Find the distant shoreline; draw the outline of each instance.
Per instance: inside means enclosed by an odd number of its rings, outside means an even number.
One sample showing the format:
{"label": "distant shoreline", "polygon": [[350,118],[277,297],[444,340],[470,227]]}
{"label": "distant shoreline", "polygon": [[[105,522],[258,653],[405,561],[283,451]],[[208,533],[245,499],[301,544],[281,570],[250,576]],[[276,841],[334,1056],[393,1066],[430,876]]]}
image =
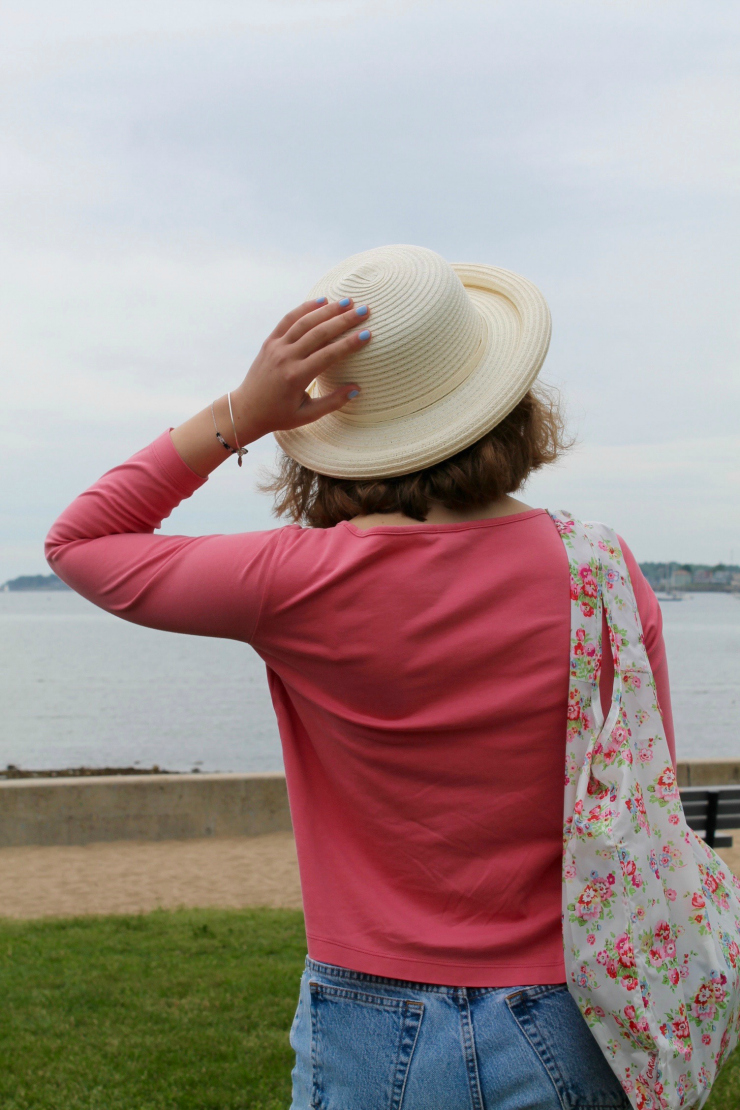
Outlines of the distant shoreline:
{"label": "distant shoreline", "polygon": [[[4,770],[0,770],[0,780],[8,780],[38,778],[80,778],[101,776],[175,774],[184,772],[174,772],[161,768],[157,765],[145,768],[137,767],[82,767],[50,770],[24,770],[10,763]],[[199,773],[199,769],[195,768],[190,773]]]}
{"label": "distant shoreline", "polygon": [[0,586],[0,591],[5,592],[55,591],[63,590],[67,591],[71,588],[53,573],[48,575],[20,576],[7,581]]}
{"label": "distant shoreline", "polygon": [[[14,592],[71,591],[70,587],[53,573],[48,575],[20,576],[7,581],[0,586],[0,592]],[[684,585],[671,585],[665,584],[657,585],[648,578],[648,582],[654,590],[659,590],[667,589],[674,594],[705,593],[715,593],[739,594],[740,590],[736,584],[728,582],[695,582]]]}
{"label": "distant shoreline", "polygon": [[[696,593],[715,593],[734,594],[740,596],[740,591],[737,587],[730,584],[720,583],[695,583],[685,587],[681,586],[674,586],[668,587],[670,592],[682,595]],[[660,593],[663,587],[652,587]]]}

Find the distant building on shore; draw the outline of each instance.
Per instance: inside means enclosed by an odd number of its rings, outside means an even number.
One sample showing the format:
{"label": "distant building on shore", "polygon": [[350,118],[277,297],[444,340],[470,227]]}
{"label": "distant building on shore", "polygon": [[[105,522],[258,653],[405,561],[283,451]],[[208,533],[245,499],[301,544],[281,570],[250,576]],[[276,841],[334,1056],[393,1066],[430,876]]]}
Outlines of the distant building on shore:
{"label": "distant building on shore", "polygon": [[672,570],[669,580],[669,585],[673,588],[687,588],[692,582],[692,572],[682,567],[678,567]]}
{"label": "distant building on shore", "polygon": [[698,564],[658,563],[647,562],[640,564],[640,568],[653,589],[666,589],[701,592],[740,592],[740,566],[721,564],[713,566]]}

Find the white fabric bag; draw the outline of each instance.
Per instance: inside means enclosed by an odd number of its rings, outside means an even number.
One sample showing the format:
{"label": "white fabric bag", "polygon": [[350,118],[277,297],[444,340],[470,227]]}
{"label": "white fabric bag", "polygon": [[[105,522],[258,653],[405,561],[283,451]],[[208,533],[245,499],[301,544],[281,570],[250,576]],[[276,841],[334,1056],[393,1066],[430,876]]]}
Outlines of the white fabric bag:
{"label": "white fabric bag", "polygon": [[[717,1073],[740,1036],[740,884],[719,857],[686,824],[664,730],[632,585],[616,534],[603,524],[582,523],[561,512],[550,514],[567,548],[571,581],[571,648],[565,788],[563,874],[563,936],[569,989],[635,1110],[687,1110],[704,1105]],[[598,687],[601,662],[602,605],[606,612],[616,672],[608,720],[603,721]]]}

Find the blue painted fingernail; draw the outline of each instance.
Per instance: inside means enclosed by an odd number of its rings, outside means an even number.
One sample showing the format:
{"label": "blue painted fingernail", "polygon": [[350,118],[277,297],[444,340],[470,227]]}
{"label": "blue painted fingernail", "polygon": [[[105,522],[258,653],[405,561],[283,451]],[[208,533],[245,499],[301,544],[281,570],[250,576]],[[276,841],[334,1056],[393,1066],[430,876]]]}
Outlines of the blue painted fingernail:
{"label": "blue painted fingernail", "polygon": [[359,390],[355,389],[348,393],[348,399],[352,399],[358,396],[359,394]]}
{"label": "blue painted fingernail", "polygon": [[320,305],[326,303],[327,299],[326,297],[319,297],[321,298],[317,298],[316,303]]}
{"label": "blue painted fingernail", "polygon": [[358,334],[359,340],[363,342],[368,340],[370,337],[370,330],[364,330]]}
{"label": "blue painted fingernail", "polygon": [[338,302],[339,306],[344,308],[349,306],[351,302],[351,298],[345,297]]}
{"label": "blue painted fingernail", "polygon": [[363,316],[367,315],[368,311],[367,306],[361,306],[356,309],[356,314],[359,316]]}

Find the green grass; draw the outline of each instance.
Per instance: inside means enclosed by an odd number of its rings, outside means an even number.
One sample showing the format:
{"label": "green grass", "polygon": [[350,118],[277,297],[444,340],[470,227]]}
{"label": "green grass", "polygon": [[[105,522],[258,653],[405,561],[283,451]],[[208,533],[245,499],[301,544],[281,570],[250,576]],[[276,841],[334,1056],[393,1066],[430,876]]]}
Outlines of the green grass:
{"label": "green grass", "polygon": [[286,1110],[290,1102],[290,1071],[294,1061],[287,1037],[296,1004],[306,948],[302,913],[293,911],[207,911],[161,912],[129,917],[80,918],[0,924],[0,1107],[4,1110],[276,1110]]}
{"label": "green grass", "polygon": [[[290,1072],[293,1060],[288,1040],[305,953],[304,919],[299,912],[269,910],[235,911],[204,910],[154,913],[134,916],[0,923],[0,1109],[5,1110],[287,1110],[290,1102]],[[706,1110],[737,1110],[740,1105],[740,1049],[726,1065]]]}

